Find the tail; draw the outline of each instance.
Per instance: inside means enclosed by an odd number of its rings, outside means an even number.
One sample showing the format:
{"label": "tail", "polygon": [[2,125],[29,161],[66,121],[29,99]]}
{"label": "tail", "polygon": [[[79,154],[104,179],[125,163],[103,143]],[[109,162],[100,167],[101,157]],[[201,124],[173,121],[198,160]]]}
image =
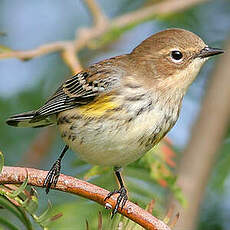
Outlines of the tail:
{"label": "tail", "polygon": [[32,111],[24,113],[14,115],[10,117],[6,120],[6,123],[11,126],[20,127],[31,127],[35,128],[49,126],[54,124],[56,122],[49,117],[45,117],[38,119],[36,119],[36,111]]}

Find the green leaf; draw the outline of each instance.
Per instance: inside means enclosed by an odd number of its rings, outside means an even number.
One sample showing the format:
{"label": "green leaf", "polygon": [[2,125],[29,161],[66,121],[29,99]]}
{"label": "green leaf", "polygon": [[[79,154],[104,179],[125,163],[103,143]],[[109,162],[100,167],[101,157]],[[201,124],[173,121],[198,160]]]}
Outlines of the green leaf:
{"label": "green leaf", "polygon": [[12,230],[19,230],[19,228],[18,228],[7,220],[5,219],[7,218],[4,218],[0,217],[0,225],[5,226],[7,229]]}
{"label": "green leaf", "polygon": [[19,186],[17,190],[16,190],[11,193],[7,194],[10,198],[15,198],[16,197],[25,190],[28,182],[28,174],[24,182]]}
{"label": "green leaf", "polygon": [[38,207],[38,200],[37,196],[33,195],[30,196],[22,203],[22,207],[24,207],[28,213],[33,214],[37,211]]}
{"label": "green leaf", "polygon": [[50,212],[52,207],[50,202],[48,200],[48,207],[40,216],[36,218],[36,222],[42,225],[43,226],[47,226],[50,222],[49,220],[50,216]]}
{"label": "green leaf", "polygon": [[25,213],[21,208],[16,206],[10,202],[7,198],[2,195],[0,195],[0,206],[1,206],[6,209],[10,211],[10,213],[14,214],[27,228],[28,230],[32,230],[32,226],[27,217]]}
{"label": "green leaf", "polygon": [[110,169],[111,171],[111,167],[94,166],[93,166],[91,169],[90,168],[86,174],[85,173],[84,179],[87,180],[95,176],[100,175],[101,175],[108,172]]}

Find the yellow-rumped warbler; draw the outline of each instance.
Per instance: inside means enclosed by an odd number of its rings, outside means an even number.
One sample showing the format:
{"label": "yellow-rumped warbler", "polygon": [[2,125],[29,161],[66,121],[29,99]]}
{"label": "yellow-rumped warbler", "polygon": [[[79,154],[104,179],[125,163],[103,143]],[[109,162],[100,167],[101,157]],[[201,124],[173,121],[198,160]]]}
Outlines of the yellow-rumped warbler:
{"label": "yellow-rumped warbler", "polygon": [[61,160],[69,147],[78,154],[85,161],[95,165],[113,166],[120,185],[119,189],[109,193],[106,199],[119,192],[116,206],[111,215],[116,213],[120,204],[122,209],[128,199],[127,192],[118,169],[138,159],[160,141],[174,125],[178,118],[183,97],[188,87],[194,80],[205,61],[211,56],[223,53],[223,50],[209,47],[196,35],[188,31],[180,29],[168,29],[151,36],[140,44],[129,54],[119,56],[102,61],[89,67],[64,82],[42,107],[37,110],[12,116],[7,120],[7,124],[19,127],[42,127],[57,124],[66,145],[62,153],[49,172],[44,183],[48,194],[50,187],[56,185],[60,172]]}

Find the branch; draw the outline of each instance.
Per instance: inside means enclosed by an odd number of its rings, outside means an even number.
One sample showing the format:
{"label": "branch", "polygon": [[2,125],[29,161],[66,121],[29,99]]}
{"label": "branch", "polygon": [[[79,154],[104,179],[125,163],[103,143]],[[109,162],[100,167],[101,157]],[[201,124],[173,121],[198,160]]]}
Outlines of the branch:
{"label": "branch", "polygon": [[[106,35],[113,35],[114,29],[120,31],[120,34],[132,27],[145,21],[150,20],[155,17],[164,14],[175,13],[186,9],[200,3],[207,1],[208,0],[172,0],[162,1],[153,5],[144,8],[124,15],[119,17],[114,18],[113,20],[109,21],[100,8],[96,3],[95,0],[84,0],[93,18],[93,27],[89,28],[82,28],[77,31],[75,40],[69,41],[59,41],[48,44],[45,44],[31,50],[21,51],[11,50],[0,53],[0,59],[9,58],[17,58],[21,60],[28,60],[32,58],[37,57],[51,53],[56,52],[61,52],[62,57],[67,66],[71,69],[73,73],[77,73],[82,69],[78,58],[77,54],[82,48],[91,46],[93,41],[102,37]],[[37,146],[37,143],[46,136],[46,132],[34,142],[34,146]],[[49,148],[50,142],[48,142],[45,149]],[[156,229],[164,229],[162,228],[153,228]],[[101,204],[105,205],[103,202]],[[110,37],[110,41],[112,40]]]}
{"label": "branch", "polygon": [[[72,47],[73,50],[71,55],[66,55],[67,59],[65,57],[65,60],[73,58],[75,53],[83,48],[88,46],[92,40],[97,39],[101,37],[106,34],[111,33],[115,29],[119,29],[123,32],[122,28],[128,28],[132,26],[151,19],[154,17],[164,14],[174,13],[182,11],[195,5],[209,0],[169,0],[157,3],[152,6],[146,7],[113,19],[112,21],[107,21],[106,17],[102,14],[98,7],[93,0],[85,0],[89,9],[93,15],[94,19],[94,26],[91,28],[82,28],[77,31],[76,35],[76,39],[72,41],[59,41],[52,43],[43,45],[35,49],[26,51],[7,51],[0,54],[0,59],[9,58],[17,58],[22,60],[26,60],[43,55],[54,52],[60,52],[64,51],[68,53],[69,47]],[[66,61],[67,65],[73,70],[78,69],[79,65],[77,60],[72,61]]]}
{"label": "branch", "polygon": [[187,9],[203,2],[209,1],[207,0],[168,0],[166,1],[162,1],[153,5],[144,8],[124,15],[114,19],[111,23],[114,27],[120,28],[132,25],[133,24],[137,24],[137,22],[140,23],[147,20],[151,20],[154,17],[160,16],[161,15],[177,13]]}
{"label": "branch", "polygon": [[39,56],[54,52],[63,50],[63,49],[71,43],[70,41],[59,41],[48,44],[45,44],[40,46],[37,48],[31,50],[21,51],[14,51],[14,50],[7,52],[0,53],[0,59],[9,58],[17,58],[22,60],[26,60],[30,59],[34,57],[39,57]]}
{"label": "branch", "polygon": [[85,0],[85,2],[88,8],[91,13],[91,14],[93,17],[93,21],[95,26],[100,26],[102,24],[106,23],[107,19],[107,18],[103,13],[100,7],[96,4],[95,0]]}
{"label": "branch", "polygon": [[[115,196],[112,197],[105,202],[104,200],[108,193],[108,191],[97,186],[81,180],[65,175],[61,174],[59,178],[55,189],[61,191],[71,193],[94,201],[100,204],[105,207],[110,208],[114,208],[115,206],[116,200]],[[0,175],[0,184],[19,184],[24,182],[28,175],[28,184],[34,186],[39,187],[43,187],[43,182],[48,172],[46,171],[30,168],[14,167],[10,167],[4,166],[2,171]],[[118,212],[137,223],[146,229],[157,230],[170,230],[170,227],[160,220],[153,216],[147,211],[140,208],[140,207],[129,201],[128,200],[122,211],[119,207]]]}
{"label": "branch", "polygon": [[75,74],[81,71],[82,69],[81,65],[77,56],[75,48],[73,43],[69,43],[71,44],[66,45],[62,53],[62,57],[65,62],[69,67],[74,74]]}

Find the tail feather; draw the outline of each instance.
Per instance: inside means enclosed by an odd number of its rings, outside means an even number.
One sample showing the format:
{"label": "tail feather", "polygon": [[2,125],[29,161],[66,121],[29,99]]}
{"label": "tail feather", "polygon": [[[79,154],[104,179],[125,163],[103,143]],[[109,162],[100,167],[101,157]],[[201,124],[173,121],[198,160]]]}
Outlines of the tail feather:
{"label": "tail feather", "polygon": [[36,128],[40,127],[49,126],[54,124],[54,121],[49,117],[42,118],[38,120],[39,119],[34,119],[36,114],[36,112],[34,111],[29,111],[31,112],[27,112],[19,114],[14,115],[10,117],[6,120],[6,123],[11,126],[20,127],[31,127]]}

